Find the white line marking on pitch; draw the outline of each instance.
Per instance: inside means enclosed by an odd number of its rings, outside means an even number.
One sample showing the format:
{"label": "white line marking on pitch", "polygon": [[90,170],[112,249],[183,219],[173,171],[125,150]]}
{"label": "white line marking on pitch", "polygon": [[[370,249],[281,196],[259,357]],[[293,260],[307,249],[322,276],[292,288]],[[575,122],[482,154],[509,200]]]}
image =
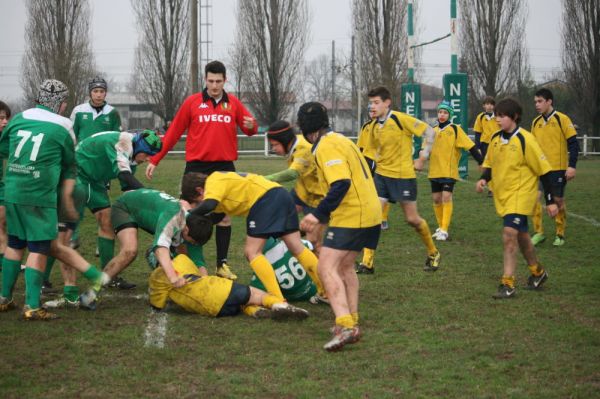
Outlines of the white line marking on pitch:
{"label": "white line marking on pitch", "polygon": [[167,313],[163,312],[157,312],[153,310],[150,310],[147,321],[145,332],[144,331],[145,338],[144,347],[155,347],[160,349],[164,348],[165,340],[167,331],[168,317]]}

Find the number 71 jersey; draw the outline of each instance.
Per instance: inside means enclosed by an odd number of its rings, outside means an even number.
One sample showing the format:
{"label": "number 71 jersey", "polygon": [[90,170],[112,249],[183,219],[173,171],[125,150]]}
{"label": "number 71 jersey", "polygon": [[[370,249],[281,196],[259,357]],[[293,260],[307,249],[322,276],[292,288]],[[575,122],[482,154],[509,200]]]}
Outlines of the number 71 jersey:
{"label": "number 71 jersey", "polygon": [[57,201],[57,190],[61,177],[66,178],[76,178],[76,168],[74,155],[75,137],[73,133],[71,121],[54,113],[39,104],[36,108],[29,109],[16,115],[4,129],[0,141],[0,155],[4,158],[8,158],[5,182],[5,201],[14,204],[55,208]]}
{"label": "number 71 jersey", "polygon": [[[295,257],[289,252],[284,242],[270,238],[266,242],[263,252],[273,267],[280,287],[285,299],[292,301],[306,301],[317,293],[317,288],[305,270]],[[265,287],[254,273],[249,284],[254,287],[265,290]],[[312,250],[312,244],[306,240],[302,240],[303,244],[308,248]]]}

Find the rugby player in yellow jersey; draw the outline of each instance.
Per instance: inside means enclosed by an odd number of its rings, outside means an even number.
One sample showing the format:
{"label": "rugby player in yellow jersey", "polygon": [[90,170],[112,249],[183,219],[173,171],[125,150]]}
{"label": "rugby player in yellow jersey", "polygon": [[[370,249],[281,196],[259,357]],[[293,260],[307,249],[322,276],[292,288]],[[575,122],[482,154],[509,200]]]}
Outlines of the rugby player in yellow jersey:
{"label": "rugby player in yellow jersey", "polygon": [[[439,267],[441,256],[433,241],[428,224],[419,214],[417,208],[417,186],[415,169],[420,171],[429,155],[435,134],[432,128],[424,122],[404,113],[391,110],[391,95],[388,89],[384,87],[377,87],[368,92],[369,104],[377,118],[370,123],[374,125],[373,132],[373,138],[377,153],[375,177],[375,185],[382,206],[391,201],[399,202],[404,213],[405,219],[418,233],[427,249],[427,256],[424,271],[436,271]],[[413,137],[415,136],[425,136],[423,148],[418,158],[413,161]]]}
{"label": "rugby player in yellow jersey", "polygon": [[247,315],[258,318],[270,317],[274,319],[282,319],[286,318],[303,319],[309,316],[307,311],[289,304],[282,299],[267,293],[257,288],[236,283],[228,279],[217,276],[209,276],[204,266],[198,267],[188,256],[181,254],[172,259],[173,268],[187,283],[179,287],[172,285],[163,268],[157,267],[151,274],[149,280],[149,296],[150,304],[159,311],[165,308],[169,299],[188,312],[195,313],[211,317],[233,316],[239,314],[241,310]]}
{"label": "rugby player in yellow jersey", "polygon": [[[280,120],[273,123],[266,133],[272,150],[278,155],[287,157],[288,169],[266,176],[266,179],[280,183],[295,181],[295,185],[291,192],[298,213],[308,214],[313,210],[324,196],[324,192],[319,183],[315,162],[311,150],[311,144],[307,142],[301,134],[296,134],[288,121]],[[318,228],[306,233],[306,239],[313,243],[315,255],[319,256],[322,238],[323,228]]]}
{"label": "rugby player in yellow jersey", "polygon": [[477,182],[476,190],[481,193],[489,181],[493,190],[495,207],[498,215],[503,218],[504,271],[498,291],[492,296],[497,299],[513,298],[516,294],[515,283],[516,257],[519,248],[527,262],[530,272],[527,284],[528,289],[539,289],[547,279],[547,273],[539,262],[528,231],[528,217],[533,214],[537,196],[538,177],[542,181],[546,194],[547,211],[550,216],[555,216],[559,209],[554,202],[553,189],[550,179],[551,167],[532,134],[519,127],[522,109],[515,100],[506,99],[499,102],[496,108],[497,117],[502,130],[493,135],[483,165],[484,170],[481,179]]}
{"label": "rugby player in yellow jersey", "polygon": [[433,236],[437,241],[446,241],[449,236],[449,231],[453,210],[453,192],[455,183],[459,179],[458,166],[461,155],[461,149],[467,149],[480,166],[483,162],[483,158],[473,142],[459,125],[452,123],[454,112],[452,105],[448,101],[443,101],[437,106],[438,125],[434,127],[435,139],[431,151],[428,177],[431,184],[433,207],[438,226]]}
{"label": "rugby player in yellow jersey", "polygon": [[298,112],[298,125],[307,141],[313,144],[313,154],[315,158],[320,182],[326,190],[326,194],[312,213],[305,215],[301,222],[301,229],[310,232],[321,224],[328,224],[319,260],[319,274],[325,286],[331,306],[336,318],[332,338],[323,346],[326,351],[336,351],[348,344],[358,342],[361,334],[358,325],[358,299],[359,287],[358,278],[354,270],[354,262],[359,252],[364,248],[375,250],[381,229],[381,210],[372,177],[367,164],[358,147],[350,140],[342,135],[331,131],[326,108],[321,103],[310,102],[302,105]]}
{"label": "rugby player in yellow jersey", "polygon": [[[500,127],[496,119],[495,112],[495,102],[494,98],[490,96],[486,96],[483,101],[482,104],[484,112],[477,115],[473,129],[475,136],[475,142],[482,155],[484,159],[492,136],[492,135],[499,131]],[[492,192],[488,190],[488,197],[492,197]]]}
{"label": "rugby player in yellow jersey", "polygon": [[272,266],[262,252],[264,246],[269,237],[282,239],[291,253],[305,269],[317,287],[321,302],[326,301],[326,296],[317,272],[318,260],[314,253],[303,245],[300,237],[297,212],[291,195],[277,183],[270,181],[259,175],[248,173],[224,172],[217,171],[208,176],[204,174],[192,172],[184,175],[182,181],[182,199],[197,207],[190,213],[204,215],[212,213],[246,217],[246,240],[244,253],[252,268],[269,293],[283,299],[282,293]]}
{"label": "rugby player in yellow jersey", "polygon": [[[535,92],[535,108],[540,115],[533,120],[531,132],[535,137],[551,165],[552,171],[550,176],[556,195],[555,200],[559,210],[555,218],[556,234],[553,246],[562,246],[565,242],[566,214],[566,206],[564,198],[565,187],[567,182],[575,178],[579,147],[576,137],[577,133],[571,120],[568,116],[554,109],[553,94],[550,90],[543,88]],[[537,245],[545,240],[543,228],[541,203],[537,201],[534,215],[532,219],[535,233],[532,238],[533,245]]]}

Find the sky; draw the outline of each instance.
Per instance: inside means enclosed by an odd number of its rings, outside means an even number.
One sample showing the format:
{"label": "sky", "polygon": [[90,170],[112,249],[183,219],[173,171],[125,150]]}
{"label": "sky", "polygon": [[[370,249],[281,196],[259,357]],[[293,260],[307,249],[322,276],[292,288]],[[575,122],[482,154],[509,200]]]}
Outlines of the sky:
{"label": "sky", "polygon": [[[91,39],[98,66],[109,78],[125,85],[131,74],[137,38],[135,21],[129,0],[91,0],[92,12]],[[526,40],[534,79],[539,82],[547,81],[551,72],[560,70],[561,58],[560,52],[561,0],[526,0],[528,5]],[[0,42],[0,99],[17,101],[22,95],[19,83],[21,62],[26,46],[24,32],[26,21],[25,0],[0,0],[0,37],[4,38]],[[335,39],[336,57],[341,57],[342,53],[349,54],[351,42],[351,0],[307,0],[312,14],[311,41],[306,54],[307,61],[323,54],[331,55],[331,42]],[[212,3],[213,35],[211,58],[227,61],[229,48],[233,45],[235,30],[235,10],[236,0],[207,0]],[[417,42],[426,42],[449,33],[450,0],[414,0],[420,8],[418,26],[419,34]],[[422,59],[423,69],[419,76],[423,83],[441,86],[442,76],[450,71],[450,40],[446,39],[437,43],[423,47]]]}

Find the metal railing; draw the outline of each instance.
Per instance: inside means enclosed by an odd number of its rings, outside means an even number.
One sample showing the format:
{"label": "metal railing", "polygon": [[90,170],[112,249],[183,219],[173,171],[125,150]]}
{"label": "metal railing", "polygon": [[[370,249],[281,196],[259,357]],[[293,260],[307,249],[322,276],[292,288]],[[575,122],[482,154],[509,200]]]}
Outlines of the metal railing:
{"label": "metal railing", "polygon": [[[238,141],[238,153],[241,155],[261,155],[267,157],[270,155],[269,143],[265,134],[258,134],[253,136],[237,135]],[[600,137],[591,137],[587,135],[577,136],[580,146],[580,155],[584,156],[595,155],[600,155]],[[185,154],[184,143],[187,135],[183,135],[174,148],[168,154]],[[353,136],[347,136],[356,142],[357,137]]]}

